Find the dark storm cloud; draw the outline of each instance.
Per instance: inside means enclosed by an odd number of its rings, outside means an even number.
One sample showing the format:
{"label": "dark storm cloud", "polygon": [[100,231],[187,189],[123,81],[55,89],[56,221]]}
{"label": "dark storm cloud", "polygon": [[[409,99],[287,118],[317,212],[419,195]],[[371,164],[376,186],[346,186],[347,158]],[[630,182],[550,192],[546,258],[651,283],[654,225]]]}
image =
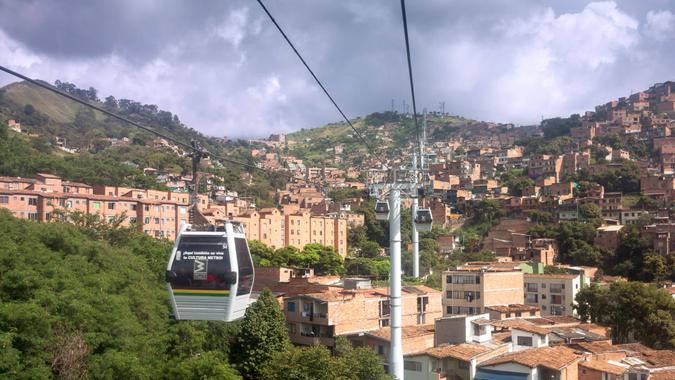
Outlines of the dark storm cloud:
{"label": "dark storm cloud", "polygon": [[[192,127],[214,135],[249,136],[316,126],[340,118],[254,1],[0,1],[0,56],[3,63],[46,80],[60,79],[98,88],[100,92],[157,104],[176,113]],[[408,1],[408,14],[419,108],[437,109],[439,101],[446,101],[446,110],[477,119],[522,123],[536,122],[541,117],[575,113],[659,81],[673,79],[675,20],[672,3],[664,0],[648,2],[441,1],[443,0]],[[266,4],[348,115],[355,116],[389,108],[392,98],[400,110],[402,99],[409,101],[400,10],[396,1],[269,0]]]}

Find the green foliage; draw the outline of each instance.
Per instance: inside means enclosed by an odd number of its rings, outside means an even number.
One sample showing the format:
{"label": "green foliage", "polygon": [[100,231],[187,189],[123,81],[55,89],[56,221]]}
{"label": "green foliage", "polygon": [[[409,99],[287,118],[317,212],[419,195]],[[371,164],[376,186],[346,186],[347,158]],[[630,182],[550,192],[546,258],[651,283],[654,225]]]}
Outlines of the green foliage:
{"label": "green foliage", "polygon": [[527,187],[535,185],[535,181],[525,175],[524,170],[520,169],[511,169],[501,174],[501,179],[503,186],[508,187],[510,194],[516,196],[522,196],[523,190]]}
{"label": "green foliage", "polygon": [[641,174],[639,166],[634,162],[629,161],[623,163],[620,167],[610,169],[602,173],[595,175],[591,175],[585,171],[579,171],[571,178],[577,182],[584,181],[592,183],[597,183],[603,186],[606,192],[621,192],[625,194],[640,192],[640,180]]}
{"label": "green foliage", "polygon": [[385,373],[380,359],[370,348],[357,348],[345,347],[342,354],[335,357],[331,356],[330,352],[325,346],[313,346],[309,347],[293,347],[288,350],[277,353],[269,363],[263,368],[260,379],[277,379],[300,380],[327,379],[356,380],[378,380],[391,379]]}
{"label": "green foliage", "polygon": [[365,119],[365,124],[371,126],[380,126],[386,123],[395,122],[399,122],[401,119],[401,115],[396,112],[389,111],[381,112],[376,112],[366,116]]}
{"label": "green foliage", "polygon": [[583,221],[589,222],[595,224],[601,223],[602,219],[602,209],[598,205],[591,203],[582,205],[578,207],[578,218]]}
{"label": "green foliage", "polygon": [[550,139],[537,137],[529,138],[521,141],[517,141],[516,144],[525,147],[525,154],[541,154],[558,155],[566,153],[573,149],[576,145],[573,139],[568,136],[561,136]]}
{"label": "green foliage", "polygon": [[575,307],[582,319],[607,325],[611,328],[612,338],[615,343],[627,343],[633,337],[645,345],[658,349],[675,349],[675,302],[669,293],[654,287],[638,282],[616,282],[611,284],[609,288],[602,288],[596,285],[581,289],[576,298],[578,303]]}
{"label": "green foliage", "polygon": [[581,126],[581,120],[580,115],[575,114],[567,118],[555,118],[543,120],[541,124],[541,127],[544,133],[544,137],[549,139],[562,136],[569,136],[571,128]]}
{"label": "green foliage", "polygon": [[532,222],[542,224],[549,224],[554,222],[554,217],[551,212],[540,210],[533,210],[528,212],[528,216]]}
{"label": "green foliage", "polygon": [[316,274],[322,275],[333,274],[344,274],[343,258],[332,247],[324,246],[320,244],[306,244],[302,251],[293,246],[289,246],[280,248],[275,251],[258,240],[253,240],[249,242],[249,248],[255,265],[267,267],[277,267],[281,266],[295,268],[313,268]]}
{"label": "green foliage", "polygon": [[[10,133],[6,138],[0,139],[0,175],[29,177],[41,172],[46,172],[58,175],[67,180],[87,183],[139,187],[158,189],[165,189],[164,185],[157,183],[153,177],[146,176],[141,169],[135,168],[122,163],[125,161],[134,160],[134,155],[126,156],[118,153],[118,149],[110,148],[100,154],[85,153],[73,155],[62,155],[52,150],[48,143],[40,139],[30,140],[23,136]],[[177,159],[167,153],[162,159],[170,157],[173,162]]]}
{"label": "green foliage", "polygon": [[390,267],[388,258],[376,258],[378,259],[355,257],[357,258],[349,258],[346,264],[346,273],[349,275],[360,276],[364,276],[380,280],[388,278]]}
{"label": "green foliage", "polygon": [[352,198],[358,198],[363,196],[363,190],[361,190],[350,188],[341,188],[343,189],[338,189],[328,192],[327,197],[331,199],[336,202],[341,202],[347,199]]}
{"label": "green foliage", "polygon": [[547,274],[568,274],[568,272],[565,268],[561,268],[556,266],[550,265],[546,265],[544,268],[544,273]]}
{"label": "green foliage", "polygon": [[[263,368],[274,360],[275,354],[288,352],[290,344],[284,316],[277,301],[269,290],[264,290],[257,301],[248,307],[241,325],[241,329],[233,345],[231,355],[232,360],[235,364],[245,379],[257,379],[261,377]],[[292,362],[286,363],[294,366],[300,363]]]}
{"label": "green foliage", "polygon": [[162,274],[171,246],[169,242],[156,240],[134,230],[101,226],[91,220],[83,220],[80,226],[58,223],[36,223],[15,219],[8,212],[0,210],[0,282],[0,377],[23,379],[46,378],[121,378],[136,379],[184,377],[186,373],[194,373],[189,378],[236,378],[237,374],[227,365],[228,340],[236,331],[236,325],[225,327],[203,322],[171,322],[170,307]]}

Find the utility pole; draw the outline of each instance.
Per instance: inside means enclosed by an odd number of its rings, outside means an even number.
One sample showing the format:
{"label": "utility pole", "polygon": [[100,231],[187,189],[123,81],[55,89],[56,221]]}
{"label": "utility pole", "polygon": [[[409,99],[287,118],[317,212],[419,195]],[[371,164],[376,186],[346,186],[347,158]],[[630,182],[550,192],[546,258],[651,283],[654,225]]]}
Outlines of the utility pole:
{"label": "utility pole", "polygon": [[403,380],[404,374],[401,323],[402,318],[401,301],[401,236],[400,221],[401,217],[400,210],[400,192],[394,179],[393,185],[390,189],[389,194],[389,205],[390,209],[389,220],[390,242],[390,315],[391,320],[390,327],[390,373],[398,380]]}
{"label": "utility pole", "polygon": [[191,154],[190,153],[192,164],[192,188],[190,194],[189,224],[195,223],[195,216],[198,211],[198,204],[199,200],[198,196],[199,184],[199,166],[201,159],[208,157],[208,153],[201,148],[200,144],[196,141],[192,139],[191,143],[193,150]]}
{"label": "utility pole", "polygon": [[[419,233],[416,227],[415,220],[418,208],[418,196],[415,192],[412,195],[412,243],[413,249],[412,253],[413,265],[413,277],[419,278]],[[413,153],[413,180],[414,188],[417,189],[418,187],[418,177],[417,154]]]}

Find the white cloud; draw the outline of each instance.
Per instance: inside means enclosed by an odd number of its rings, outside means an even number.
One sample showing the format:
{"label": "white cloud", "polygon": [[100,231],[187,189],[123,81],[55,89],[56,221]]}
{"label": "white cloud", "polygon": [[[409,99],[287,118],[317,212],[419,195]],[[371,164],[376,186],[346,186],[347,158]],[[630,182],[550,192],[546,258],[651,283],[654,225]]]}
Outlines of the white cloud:
{"label": "white cloud", "polygon": [[[446,101],[446,110],[476,119],[521,123],[537,123],[541,115],[552,117],[582,111],[656,82],[671,79],[675,56],[667,40],[654,39],[675,34],[672,11],[635,10],[637,6],[625,7],[610,1],[587,3],[577,8],[568,4],[563,12],[558,2],[546,7],[535,1],[482,3],[473,0],[437,1],[407,5],[418,107],[437,108],[438,101]],[[96,28],[74,28],[100,11],[88,11],[82,15],[64,5],[63,15],[54,18],[47,11],[36,25],[23,2],[12,3],[17,19],[11,27],[5,18],[0,31],[0,61],[33,77],[51,81],[58,79],[98,88],[100,96],[112,95],[155,104],[179,115],[188,126],[209,134],[234,137],[254,136],[311,127],[339,119],[339,115],[259,8],[246,1],[233,1],[215,12],[207,6],[189,17],[191,27],[159,32],[137,44],[126,35],[115,33],[98,36]],[[310,0],[297,0],[293,7],[269,4],[271,11],[348,116],[357,116],[388,108],[393,97],[399,110],[402,98],[410,105],[399,5],[385,0],[364,3],[356,1],[320,3]],[[138,14],[114,22],[116,31],[141,28]],[[196,10],[166,5],[168,21]],[[106,47],[94,49],[83,44],[74,46],[69,41],[83,41],[83,35],[90,41],[108,40]],[[62,45],[44,41],[42,28],[60,31],[54,40]],[[52,18],[73,28],[47,28]],[[10,77],[0,75],[0,84],[9,82]],[[173,28],[175,23],[167,22],[160,30]],[[646,22],[641,26],[638,19],[646,15]]]}
{"label": "white cloud", "polygon": [[675,33],[675,15],[668,10],[654,11],[650,10],[645,17],[647,21],[644,27],[644,31],[646,35],[656,40],[660,40],[671,39]]}

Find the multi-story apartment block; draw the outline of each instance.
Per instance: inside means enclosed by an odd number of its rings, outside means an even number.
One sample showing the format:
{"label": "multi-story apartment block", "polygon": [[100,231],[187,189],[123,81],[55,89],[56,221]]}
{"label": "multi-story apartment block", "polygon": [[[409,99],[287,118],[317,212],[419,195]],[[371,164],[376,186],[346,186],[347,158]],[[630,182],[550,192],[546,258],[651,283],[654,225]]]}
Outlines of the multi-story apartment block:
{"label": "multi-story apartment block", "polygon": [[539,155],[535,155],[530,158],[528,169],[528,173],[531,178],[536,178],[542,175],[553,175],[558,180],[560,179],[560,175],[562,167],[563,157],[561,156]]}
{"label": "multi-story apartment block", "polygon": [[453,270],[443,272],[443,315],[448,316],[460,314],[474,315],[486,312],[485,307],[490,306],[516,304],[523,304],[523,273],[519,268],[500,266],[489,263],[478,263],[460,266]]}
{"label": "multi-story apartment block", "polygon": [[[137,224],[140,230],[151,236],[162,238],[174,239],[181,222],[187,221],[188,211],[188,204],[171,198],[174,193],[161,191],[143,190],[109,186],[92,186],[62,180],[56,176],[48,174],[38,174],[35,179],[28,181],[22,178],[4,177],[1,182],[4,188],[0,188],[0,206],[10,210],[16,217],[43,222],[48,222],[58,218],[66,219],[70,213],[79,212],[85,214],[95,214],[108,221],[118,218],[123,218],[122,226]],[[175,194],[172,198],[178,198]]]}
{"label": "multi-story apartment block", "polygon": [[[306,345],[317,344],[332,346],[336,335],[346,335],[375,330],[388,326],[390,322],[390,306],[388,288],[360,289],[331,288],[317,293],[310,293],[284,298],[284,312],[288,326],[290,338],[293,343]],[[423,286],[408,286],[402,288],[402,327],[430,324],[442,315],[440,291]]]}
{"label": "multi-story apartment block", "polygon": [[576,316],[576,311],[572,308],[576,303],[575,298],[577,294],[582,286],[581,274],[524,274],[524,281],[525,304],[540,307],[542,315],[559,315]]}

